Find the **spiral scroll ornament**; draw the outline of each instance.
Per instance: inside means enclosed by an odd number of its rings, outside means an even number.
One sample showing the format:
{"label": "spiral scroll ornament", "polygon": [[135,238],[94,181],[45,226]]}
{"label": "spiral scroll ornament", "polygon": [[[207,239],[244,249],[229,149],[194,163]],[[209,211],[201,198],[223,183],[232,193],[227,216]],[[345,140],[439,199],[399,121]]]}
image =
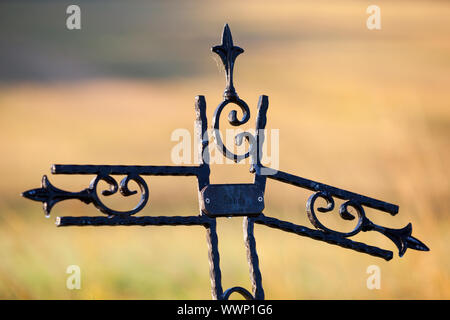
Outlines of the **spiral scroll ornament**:
{"label": "spiral scroll ornament", "polygon": [[355,235],[360,232],[364,223],[366,219],[364,209],[358,204],[350,200],[345,202],[340,206],[339,213],[342,219],[347,220],[353,220],[356,218],[351,214],[349,213],[348,208],[352,207],[357,210],[358,220],[357,224],[353,230],[349,232],[341,232],[329,229],[322,224],[317,217],[316,213],[314,208],[316,200],[320,198],[324,199],[327,203],[327,207],[318,207],[317,211],[324,213],[327,212],[331,212],[335,206],[335,202],[332,196],[325,192],[317,192],[309,197],[307,204],[307,214],[310,221],[314,227],[323,231],[335,233],[343,237],[349,237]]}
{"label": "spiral scroll ornament", "polygon": [[[116,216],[117,215],[127,216],[136,214],[144,208],[147,203],[149,196],[149,191],[146,182],[138,175],[134,174],[130,174],[121,180],[120,184],[119,186],[114,178],[109,175],[98,174],[97,177],[92,180],[88,189],[95,207],[103,213]],[[141,195],[140,201],[134,209],[126,211],[117,211],[106,206],[101,200],[98,194],[98,185],[100,181],[104,181],[109,185],[109,189],[101,192],[102,196],[109,196],[115,194],[118,190],[122,196],[127,197],[136,194],[136,190],[131,191],[128,187],[129,182],[133,181],[137,183],[140,189]]]}

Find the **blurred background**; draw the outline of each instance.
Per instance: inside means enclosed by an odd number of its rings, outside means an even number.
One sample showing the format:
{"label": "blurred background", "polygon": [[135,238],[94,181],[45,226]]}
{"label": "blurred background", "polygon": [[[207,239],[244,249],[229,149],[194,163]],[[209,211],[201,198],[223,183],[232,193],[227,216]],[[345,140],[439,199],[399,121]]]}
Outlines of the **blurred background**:
{"label": "blurred background", "polygon": [[[253,113],[247,127],[253,128],[259,94],[269,95],[268,129],[280,129],[280,170],[400,205],[396,218],[379,211],[366,210],[370,219],[387,227],[401,228],[411,221],[414,235],[430,247],[431,252],[408,251],[401,260],[392,242],[374,232],[358,235],[352,239],[391,250],[396,254],[391,262],[258,225],[254,230],[267,299],[450,299],[449,211],[450,110],[449,106],[450,64],[450,3],[446,1],[267,1],[263,4],[259,1],[75,1],[81,8],[81,30],[66,29],[66,9],[73,1],[1,1],[0,7],[0,299],[211,299],[205,230],[200,227],[85,227],[57,228],[54,223],[55,216],[101,215],[95,208],[74,200],[56,204],[49,219],[45,219],[40,203],[22,199],[19,193],[39,186],[44,173],[56,187],[77,192],[87,187],[92,177],[50,175],[50,164],[171,164],[171,133],[179,127],[193,131],[195,95],[206,95],[210,125],[213,111],[222,98],[225,75],[209,47],[219,44],[223,25],[229,23],[235,43],[246,50],[236,61],[235,86],[241,98],[247,101]],[[194,215],[198,213],[196,179],[187,177],[146,177],[150,190],[149,206],[139,215]],[[251,289],[242,232],[242,218],[218,220],[219,245],[224,288],[240,286]],[[266,215],[312,227],[306,216],[305,203],[311,192],[269,180],[266,191]],[[252,179],[247,165],[213,165],[211,183],[248,182]],[[66,267],[77,264],[81,269],[81,290],[66,289]],[[373,4],[381,6],[381,30],[368,31],[366,8]],[[381,289],[369,290],[366,285],[369,265],[379,265],[381,272]],[[340,230],[351,229],[334,214],[326,214],[323,219]],[[107,199],[122,209],[132,207],[136,198],[124,199]]]}

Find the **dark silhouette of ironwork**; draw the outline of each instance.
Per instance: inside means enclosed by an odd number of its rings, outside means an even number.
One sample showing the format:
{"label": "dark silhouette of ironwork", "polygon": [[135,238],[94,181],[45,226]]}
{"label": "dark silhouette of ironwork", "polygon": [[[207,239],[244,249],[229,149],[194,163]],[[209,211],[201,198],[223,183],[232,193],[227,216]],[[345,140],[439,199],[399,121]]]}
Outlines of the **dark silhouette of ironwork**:
{"label": "dark silhouette of ironwork", "polygon": [[[247,103],[239,98],[233,84],[233,73],[235,58],[245,50],[234,45],[229,27],[225,25],[222,36],[222,44],[213,47],[212,51],[218,54],[222,61],[226,72],[226,86],[222,102],[217,106],[213,118],[213,132],[216,146],[226,157],[238,162],[249,157],[252,161],[250,170],[254,175],[254,182],[250,184],[210,184],[209,147],[215,145],[209,142],[207,129],[206,102],[204,96],[197,96],[195,102],[197,138],[199,142],[200,164],[195,166],[138,166],[116,165],[53,165],[50,171],[54,174],[96,175],[87,188],[79,192],[69,192],[55,188],[44,174],[41,188],[26,191],[22,195],[29,199],[42,202],[45,213],[49,215],[51,210],[56,203],[69,199],[77,199],[87,204],[91,203],[106,216],[80,217],[57,217],[57,226],[137,226],[198,225],[206,228],[213,299],[228,299],[232,293],[237,292],[247,299],[265,299],[254,234],[254,224],[259,224],[304,236],[388,260],[392,259],[393,252],[348,239],[360,232],[377,231],[390,239],[397,246],[400,258],[408,248],[425,251],[429,250],[425,244],[413,237],[411,223],[401,229],[392,229],[377,225],[368,219],[363,208],[368,207],[394,215],[398,213],[399,206],[263,166],[260,161],[268,106],[268,96],[262,95],[259,99],[255,135],[245,132],[236,136],[236,144],[242,144],[244,137],[249,143],[249,151],[244,154],[235,154],[227,149],[223,143],[219,129],[219,119],[224,108],[229,104],[237,105],[243,113],[242,119],[238,119],[236,109],[229,113],[228,120],[231,125],[238,126],[245,124],[250,119],[250,111]],[[134,216],[145,207],[148,201],[149,191],[143,176],[197,176],[200,207],[199,216]],[[244,234],[252,286],[252,293],[241,287],[234,287],[223,291],[219,261],[218,240],[216,229],[216,217],[243,216]],[[306,204],[307,216],[316,230],[263,215],[265,186],[267,178],[287,183],[313,192]],[[102,181],[109,185],[109,189],[101,192],[102,196],[110,196],[118,191],[125,197],[138,193],[128,188],[129,181],[133,181],[139,186],[141,197],[137,206],[129,211],[117,211],[110,208],[101,201],[98,192],[98,184]],[[344,233],[329,229],[320,222],[316,215],[316,210],[320,212],[331,212],[335,205],[334,197],[345,201],[339,208],[340,218],[353,221],[356,217],[348,211],[350,207],[357,211],[357,226],[352,231]],[[315,203],[320,197],[327,202],[327,206],[315,208]],[[114,175],[126,175],[119,184],[113,177]]]}

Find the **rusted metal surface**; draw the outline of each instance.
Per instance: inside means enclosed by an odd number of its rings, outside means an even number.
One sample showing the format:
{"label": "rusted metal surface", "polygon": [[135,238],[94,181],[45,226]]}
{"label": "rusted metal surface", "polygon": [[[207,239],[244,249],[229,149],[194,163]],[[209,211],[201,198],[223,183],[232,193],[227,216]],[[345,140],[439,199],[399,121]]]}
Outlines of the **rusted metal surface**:
{"label": "rusted metal surface", "polygon": [[[226,25],[223,32],[221,45],[213,47],[212,51],[218,54],[222,61],[226,72],[226,86],[222,101],[217,107],[214,113],[212,126],[215,139],[214,145],[209,142],[207,131],[206,101],[204,96],[197,96],[195,102],[196,120],[195,124],[200,164],[196,166],[166,166],[52,165],[52,174],[81,175],[95,175],[88,188],[77,192],[64,191],[53,186],[45,175],[41,187],[24,192],[24,197],[43,203],[45,213],[49,215],[54,205],[61,201],[72,199],[77,199],[87,204],[91,203],[105,216],[73,217],[57,217],[57,226],[202,226],[206,229],[212,293],[213,299],[228,299],[232,293],[238,293],[247,299],[264,299],[264,292],[254,232],[255,223],[317,240],[388,260],[392,259],[394,254],[390,251],[348,239],[360,232],[376,231],[384,235],[396,245],[401,256],[409,249],[428,251],[428,247],[413,236],[411,223],[400,229],[392,229],[377,225],[367,218],[364,207],[382,211],[394,216],[400,208],[396,205],[280,171],[264,167],[261,163],[262,151],[261,147],[264,141],[264,129],[267,121],[268,97],[264,95],[260,96],[256,121],[256,133],[242,132],[235,138],[239,145],[245,138],[249,143],[249,151],[243,154],[234,154],[226,148],[222,141],[219,124],[223,109],[230,104],[238,107],[244,113],[239,120],[235,109],[228,114],[228,122],[233,126],[239,126],[247,123],[250,118],[250,110],[246,102],[238,97],[233,84],[233,73],[236,57],[245,51],[234,45],[229,27]],[[144,176],[194,176],[198,179],[199,214],[190,216],[134,216],[148,204],[149,192]],[[226,290],[222,288],[216,219],[225,216],[243,216],[244,241],[247,250],[252,292],[238,286]],[[296,186],[313,192],[306,204],[306,214],[316,230],[264,215],[264,195],[267,178]],[[254,174],[254,184],[232,184],[224,185],[210,184],[209,149],[215,145],[224,156],[237,162],[250,157],[250,172]],[[109,196],[118,192],[125,197],[136,194],[138,190],[129,190],[128,185],[131,180],[139,186],[140,200],[136,207],[128,211],[118,211],[108,207],[100,199],[98,187],[100,182],[106,182],[109,188],[100,192],[104,196]],[[316,210],[320,212],[331,212],[335,206],[335,197],[344,201],[338,212],[343,220],[357,220],[356,228],[349,232],[341,232],[328,228],[320,222],[316,215]],[[326,201],[327,207],[315,207],[316,201],[320,198]],[[114,179],[114,175],[126,175],[119,183]],[[348,208],[353,208],[357,217],[350,212]]]}

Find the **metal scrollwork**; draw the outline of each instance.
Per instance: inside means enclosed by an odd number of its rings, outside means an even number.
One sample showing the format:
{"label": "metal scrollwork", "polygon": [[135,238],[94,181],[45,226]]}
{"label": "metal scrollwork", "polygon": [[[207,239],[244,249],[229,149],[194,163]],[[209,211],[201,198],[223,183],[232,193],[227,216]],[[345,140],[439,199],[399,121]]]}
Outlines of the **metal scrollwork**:
{"label": "metal scrollwork", "polygon": [[328,206],[316,208],[320,212],[329,212],[333,210],[335,205],[333,197],[328,193],[323,191],[319,191],[310,196],[307,202],[306,208],[308,217],[313,226],[322,231],[332,234],[347,238],[355,235],[362,231],[376,231],[382,234],[391,240],[397,247],[399,251],[399,256],[403,256],[407,249],[408,248],[424,251],[429,251],[428,247],[419,240],[411,236],[412,232],[412,225],[410,224],[401,229],[393,229],[380,226],[374,223],[368,219],[362,206],[357,202],[353,200],[348,200],[340,206],[339,213],[342,219],[347,220],[354,220],[355,216],[351,214],[348,210],[349,207],[353,207],[357,212],[358,220],[357,224],[353,230],[349,232],[341,232],[329,229],[322,224],[317,217],[314,209],[316,200],[319,198],[326,200]]}
{"label": "metal scrollwork", "polygon": [[365,213],[362,207],[358,204],[350,200],[344,203],[340,206],[339,213],[342,219],[347,220],[354,220],[355,217],[349,213],[348,208],[350,206],[356,209],[358,216],[358,220],[357,224],[353,230],[349,232],[341,232],[329,229],[322,224],[317,217],[315,211],[314,206],[317,199],[321,198],[327,201],[327,207],[319,207],[316,209],[320,212],[329,212],[333,210],[335,206],[334,198],[325,192],[317,192],[309,197],[306,207],[307,207],[307,214],[310,221],[316,228],[326,232],[334,233],[339,235],[343,237],[349,237],[355,235],[361,231],[365,217]]}
{"label": "metal scrollwork", "polygon": [[254,136],[248,132],[241,132],[235,136],[235,144],[240,146],[245,138],[249,144],[249,150],[244,154],[239,155],[232,152],[224,145],[219,128],[220,117],[223,110],[229,103],[234,103],[239,106],[243,114],[242,118],[238,119],[236,109],[229,112],[228,119],[229,123],[234,126],[239,126],[244,124],[248,121],[250,117],[250,113],[248,105],[241,99],[238,99],[234,101],[228,100],[223,101],[216,109],[213,118],[213,134],[215,141],[216,145],[223,155],[230,159],[234,160],[235,162],[239,162],[244,159],[248,158],[252,153],[254,149],[254,144],[256,140]]}
{"label": "metal scrollwork", "polygon": [[[149,198],[149,193],[147,184],[139,175],[131,174],[122,179],[119,186],[114,178],[109,175],[100,174],[92,180],[88,190],[91,196],[94,206],[103,213],[110,215],[118,215],[127,216],[136,214],[144,208]],[[106,182],[109,186],[109,190],[104,190],[100,193],[104,196],[109,196],[115,194],[118,190],[125,197],[133,195],[137,193],[137,190],[129,191],[128,185],[131,180],[136,182],[140,188],[141,196],[140,201],[134,209],[126,211],[120,211],[114,210],[106,206],[101,200],[97,192],[99,182],[102,181]]]}
{"label": "metal scrollwork", "polygon": [[[392,229],[375,224],[367,218],[364,208],[369,208],[387,213],[393,216],[398,213],[399,207],[393,204],[285,172],[266,167],[261,163],[266,122],[266,114],[269,104],[268,97],[262,94],[259,98],[255,134],[245,131],[236,134],[234,138],[235,145],[240,146],[246,141],[250,147],[242,154],[235,154],[229,151],[223,142],[219,129],[220,116],[225,108],[230,104],[234,107],[228,114],[228,123],[234,127],[246,124],[250,118],[250,111],[247,103],[238,96],[233,84],[233,71],[236,58],[245,50],[234,45],[229,26],[225,25],[222,36],[222,44],[212,48],[213,52],[219,55],[226,73],[226,86],[223,96],[223,100],[217,107],[214,113],[212,127],[216,146],[224,156],[237,162],[250,157],[250,172],[255,175],[253,184],[210,184],[208,121],[206,114],[206,101],[204,96],[197,96],[195,105],[198,152],[200,163],[194,166],[114,165],[86,165],[56,164],[51,167],[52,174],[95,176],[87,188],[79,192],[64,191],[53,186],[44,174],[40,188],[25,191],[22,195],[26,198],[43,203],[44,212],[48,217],[54,205],[60,201],[76,199],[88,204],[93,203],[96,208],[106,215],[77,217],[57,217],[57,227],[78,226],[201,226],[206,229],[212,298],[227,300],[233,293],[237,293],[246,299],[264,299],[264,292],[254,232],[254,224],[262,225],[384,259],[388,261],[393,257],[394,252],[349,239],[360,232],[376,231],[390,239],[397,247],[401,257],[409,247],[414,250],[429,251],[428,247],[412,235],[412,224],[400,229]],[[183,176],[196,177],[198,182],[199,211],[196,215],[186,216],[135,216],[148,204],[149,190],[143,176]],[[232,287],[223,292],[216,217],[245,216],[243,225],[252,292],[240,287]],[[307,202],[306,209],[308,217],[315,229],[285,221],[263,214],[266,182],[267,178],[313,192]],[[339,232],[326,227],[317,217],[316,211],[326,213],[335,210],[335,198],[344,201],[339,208],[339,216],[345,220],[357,220],[354,229],[349,232]],[[101,196],[110,196],[118,192],[125,197],[137,194],[140,190],[140,201],[132,210],[120,211],[110,208],[103,202]],[[129,190],[131,180],[139,186],[139,190]],[[326,206],[315,206],[318,199],[326,200]],[[125,176],[119,183],[114,179],[116,175]],[[356,209],[356,215],[350,212],[350,208]],[[238,112],[242,112],[242,117],[238,117]],[[100,190],[105,183],[107,188]]]}

